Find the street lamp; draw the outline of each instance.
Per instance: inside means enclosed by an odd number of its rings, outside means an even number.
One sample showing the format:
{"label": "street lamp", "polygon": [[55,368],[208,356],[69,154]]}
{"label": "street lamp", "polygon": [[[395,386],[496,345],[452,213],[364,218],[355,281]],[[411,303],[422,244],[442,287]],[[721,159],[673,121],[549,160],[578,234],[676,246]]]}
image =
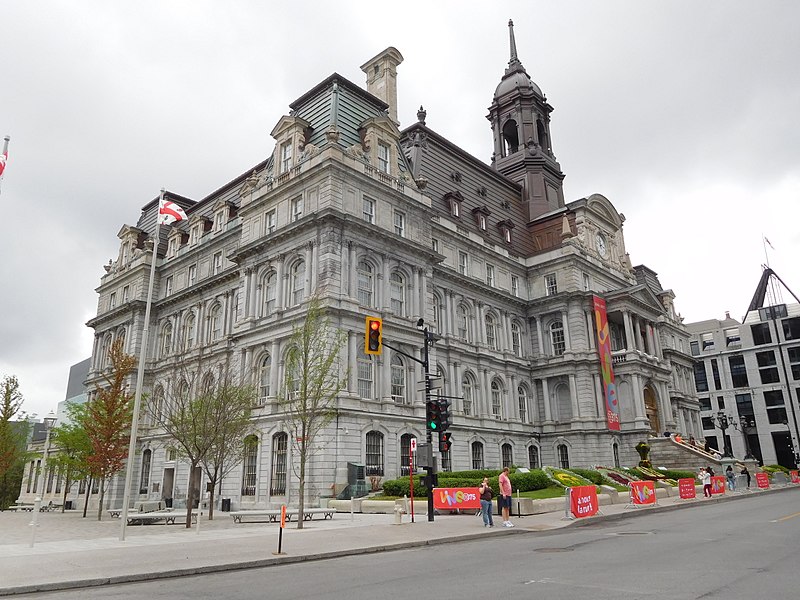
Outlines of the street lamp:
{"label": "street lamp", "polygon": [[716,415],[717,425],[722,430],[723,440],[723,458],[728,457],[728,458],[732,457],[728,442],[725,433],[731,424],[731,420],[729,418],[724,412],[720,410]]}
{"label": "street lamp", "polygon": [[746,415],[741,415],[738,424],[735,420],[731,419],[732,427],[741,431],[746,451],[745,460],[755,460],[750,447],[748,433],[751,428],[755,427],[755,420],[749,420]]}
{"label": "street lamp", "polygon": [[787,430],[789,434],[789,438],[790,446],[794,460],[795,467],[800,465],[800,454],[795,449],[794,442],[788,420],[786,418],[780,422],[785,426],[787,426]]}
{"label": "street lamp", "polygon": [[46,473],[46,467],[49,450],[50,440],[50,434],[52,429],[57,421],[57,417],[53,411],[51,410],[46,417],[43,418],[43,422],[46,431],[46,435],[40,472],[42,476],[42,488],[37,487],[40,491],[40,497],[44,495],[47,478]]}

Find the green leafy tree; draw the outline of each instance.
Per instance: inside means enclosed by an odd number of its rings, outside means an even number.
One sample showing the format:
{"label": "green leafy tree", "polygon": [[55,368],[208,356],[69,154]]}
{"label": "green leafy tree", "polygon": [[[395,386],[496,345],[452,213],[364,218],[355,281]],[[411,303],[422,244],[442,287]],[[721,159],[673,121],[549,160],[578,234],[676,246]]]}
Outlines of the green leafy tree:
{"label": "green leafy tree", "polygon": [[73,481],[91,478],[91,472],[89,458],[92,453],[92,444],[84,425],[88,408],[85,404],[70,403],[66,407],[68,418],[66,422],[53,429],[51,433],[51,441],[54,452],[48,459],[48,464],[53,466],[65,479],[62,503],[62,512],[64,511],[68,493]]}
{"label": "green leafy tree", "polygon": [[[0,383],[0,507],[5,508],[14,502],[19,496],[24,470],[24,464],[27,456],[26,447],[27,438],[30,426],[21,409],[23,402],[23,397],[19,388],[19,382],[15,376],[5,376]],[[12,421],[15,416],[16,420]]]}
{"label": "green leafy tree", "polygon": [[136,367],[136,358],[123,352],[122,339],[117,339],[112,344],[108,353],[110,368],[103,374],[103,385],[96,385],[95,397],[88,402],[81,424],[86,431],[92,447],[92,451],[87,460],[91,474],[99,480],[100,494],[98,506],[98,520],[102,520],[104,498],[108,481],[125,467],[130,437],[134,393],[129,390],[129,377]]}
{"label": "green leafy tree", "polygon": [[298,515],[297,528],[302,530],[307,464],[316,449],[315,440],[317,434],[329,424],[336,414],[336,401],[339,394],[346,386],[347,376],[340,373],[340,352],[346,341],[346,332],[333,328],[317,297],[311,299],[304,321],[294,328],[286,358],[284,388],[281,394],[281,406],[286,411],[293,453],[298,457],[297,474],[299,481]]}

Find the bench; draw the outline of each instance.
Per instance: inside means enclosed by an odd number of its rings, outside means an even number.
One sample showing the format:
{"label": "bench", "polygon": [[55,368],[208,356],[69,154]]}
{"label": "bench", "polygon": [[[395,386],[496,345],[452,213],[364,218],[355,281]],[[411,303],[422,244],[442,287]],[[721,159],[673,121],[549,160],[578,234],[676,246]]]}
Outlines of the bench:
{"label": "bench", "polygon": [[[235,523],[242,523],[244,518],[253,517],[261,517],[262,521],[250,521],[253,522],[264,522],[263,517],[267,517],[267,522],[279,522],[281,514],[281,509],[252,509],[248,510],[234,511],[229,513]],[[334,508],[309,508],[304,510],[303,521],[311,521],[315,515],[322,515],[323,519],[332,519],[337,510]],[[286,508],[286,518],[288,522],[297,517],[299,510],[295,508]]]}
{"label": "bench", "polygon": [[8,509],[16,512],[20,511],[33,512],[35,506],[31,504],[32,505],[24,504],[17,504],[8,508]]}
{"label": "bench", "polygon": [[[161,522],[166,525],[171,524],[175,524],[176,520],[180,520],[184,525],[186,513],[182,510],[174,511],[171,509],[166,509],[161,511],[154,511],[143,513],[133,513],[128,515],[127,520],[127,525],[143,525]],[[198,511],[196,509],[192,511],[191,519],[193,524],[197,522]]]}

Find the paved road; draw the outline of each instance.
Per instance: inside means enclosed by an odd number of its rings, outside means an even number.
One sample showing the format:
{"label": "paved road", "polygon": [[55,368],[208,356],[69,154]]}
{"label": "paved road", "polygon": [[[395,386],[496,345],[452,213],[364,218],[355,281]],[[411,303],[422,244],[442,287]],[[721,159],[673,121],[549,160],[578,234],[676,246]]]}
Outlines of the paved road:
{"label": "paved road", "polygon": [[392,597],[469,598],[546,598],[550,600],[589,598],[600,600],[625,598],[655,600],[717,599],[740,600],[762,598],[794,600],[800,596],[800,505],[796,494],[777,494],[645,515],[635,519],[604,520],[587,525],[543,533],[532,532],[488,537],[483,540],[283,566],[37,595],[41,598],[77,599],[243,599],[303,599],[344,598],[355,600]]}

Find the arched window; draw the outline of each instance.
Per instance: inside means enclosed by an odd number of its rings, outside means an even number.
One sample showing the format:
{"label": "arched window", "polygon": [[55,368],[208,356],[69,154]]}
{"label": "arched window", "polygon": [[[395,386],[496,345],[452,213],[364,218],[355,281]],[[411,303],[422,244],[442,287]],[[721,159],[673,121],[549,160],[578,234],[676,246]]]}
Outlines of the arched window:
{"label": "arched window", "polygon": [[400,466],[401,476],[408,476],[410,472],[409,459],[412,435],[407,432],[400,437]]}
{"label": "arched window", "polygon": [[394,401],[401,404],[406,402],[406,371],[403,359],[396,353],[392,355],[391,364],[391,395]]}
{"label": "arched window", "polygon": [[488,347],[492,349],[497,350],[497,335],[495,322],[494,317],[490,314],[485,315],[486,342]]}
{"label": "arched window", "polygon": [[357,380],[359,397],[369,399],[374,399],[374,364],[371,356],[366,355],[362,346],[359,350],[357,357]]}
{"label": "arched window", "polygon": [[406,296],[406,284],[404,276],[400,272],[394,271],[390,277],[390,287],[391,309],[396,316],[405,316]]}
{"label": "arched window", "polygon": [[374,306],[373,298],[374,296],[374,278],[372,266],[367,262],[362,260],[358,264],[357,269],[358,291],[358,305],[370,307]]}
{"label": "arched window", "polygon": [[519,145],[519,141],[516,121],[512,119],[505,123],[502,130],[505,154],[506,156],[517,152]]}
{"label": "arched window", "polygon": [[222,310],[221,305],[217,303],[211,309],[209,313],[208,332],[208,336],[209,342],[214,342],[220,340],[222,336]]}
{"label": "arched window", "polygon": [[540,464],[539,455],[539,451],[538,447],[534,446],[529,446],[528,449],[529,469],[538,469]]}
{"label": "arched window", "polygon": [[559,463],[559,467],[565,469],[569,469],[569,454],[568,447],[564,444],[559,444],[557,447],[557,451]]}
{"label": "arched window", "polygon": [[471,341],[469,334],[469,310],[464,304],[460,304],[457,311],[457,319],[458,337],[467,341]]}
{"label": "arched window", "polygon": [[261,305],[261,316],[266,317],[274,313],[276,306],[277,275],[274,271],[270,271],[262,278],[261,285],[262,302]]}
{"label": "arched window", "polygon": [[565,336],[563,324],[559,319],[550,324],[550,333],[552,353],[556,356],[560,356],[564,354],[566,347]]}
{"label": "arched window", "polygon": [[162,422],[164,415],[164,390],[161,385],[157,385],[154,390],[150,404],[151,409],[150,420],[151,424],[155,425]]}
{"label": "arched window", "polygon": [[484,453],[483,444],[480,442],[473,442],[471,446],[472,470],[480,470],[484,469]]}
{"label": "arched window", "polygon": [[526,385],[519,385],[517,390],[518,394],[518,403],[520,420],[524,423],[528,422],[528,391]]}
{"label": "arched window", "polygon": [[209,394],[213,393],[215,385],[215,378],[213,373],[209,372],[204,375],[202,380],[201,389],[202,394]]}
{"label": "arched window", "polygon": [[273,434],[272,443],[272,467],[270,491],[270,495],[286,495],[287,470],[287,459],[288,435],[284,432]]}
{"label": "arched window", "polygon": [[564,383],[560,383],[555,387],[554,391],[556,402],[556,419],[561,422],[572,420],[572,404],[570,394],[569,386]]}
{"label": "arched window", "polygon": [[513,464],[513,457],[512,448],[511,444],[506,443],[501,446],[501,454],[502,466],[503,468],[508,467],[510,468]]}
{"label": "arched window", "polygon": [[110,359],[109,354],[113,340],[113,335],[109,331],[103,338],[102,343],[100,349],[100,355],[98,358],[98,364],[101,368],[106,367],[110,365]]}
{"label": "arched window", "polygon": [[182,380],[178,386],[178,399],[183,406],[189,400],[190,390],[189,384],[186,380]]}
{"label": "arched window", "polygon": [[148,492],[150,477],[150,472],[152,453],[151,449],[145,449],[142,454],[142,465],[140,483],[139,494],[147,494]]}
{"label": "arched window", "polygon": [[523,357],[522,346],[522,339],[520,326],[516,323],[511,323],[511,331],[512,351],[515,356],[519,357]]}
{"label": "arched window", "polygon": [[293,305],[299,305],[303,300],[305,296],[305,281],[306,275],[305,268],[305,264],[302,260],[296,262],[291,269],[291,276],[290,280],[291,284],[290,297]]}
{"label": "arched window", "polygon": [[475,399],[475,389],[476,391],[475,381],[471,373],[465,373],[462,380],[463,412],[467,416],[472,415],[474,399]]}
{"label": "arched window", "polygon": [[120,342],[120,347],[123,351],[125,350],[126,332],[125,327],[121,327],[117,329],[116,335],[116,339]]}
{"label": "arched window", "polygon": [[196,319],[194,312],[189,312],[184,319],[182,327],[181,338],[184,350],[188,350],[194,347],[195,343]]}
{"label": "arched window", "polygon": [[173,328],[171,323],[167,322],[162,327],[161,331],[160,356],[162,357],[167,356],[171,352],[172,346],[172,340]]}
{"label": "arched window", "polygon": [[366,434],[365,461],[365,471],[367,476],[384,476],[384,436],[381,432],[375,431],[371,431]]}
{"label": "arched window", "polygon": [[441,300],[438,294],[433,294],[431,299],[432,317],[432,329],[435,331],[443,331],[444,328],[442,320],[443,308]]}
{"label": "arched window", "polygon": [[492,412],[493,416],[497,419],[502,418],[502,407],[503,391],[501,383],[497,380],[493,380],[491,384],[491,390]]}
{"label": "arched window", "polygon": [[259,443],[256,435],[249,435],[243,441],[244,448],[243,461],[242,496],[252,497],[256,495],[257,479],[257,460]]}
{"label": "arched window", "polygon": [[258,400],[259,405],[264,405],[270,395],[271,355],[266,354],[260,362],[258,372],[259,395]]}

